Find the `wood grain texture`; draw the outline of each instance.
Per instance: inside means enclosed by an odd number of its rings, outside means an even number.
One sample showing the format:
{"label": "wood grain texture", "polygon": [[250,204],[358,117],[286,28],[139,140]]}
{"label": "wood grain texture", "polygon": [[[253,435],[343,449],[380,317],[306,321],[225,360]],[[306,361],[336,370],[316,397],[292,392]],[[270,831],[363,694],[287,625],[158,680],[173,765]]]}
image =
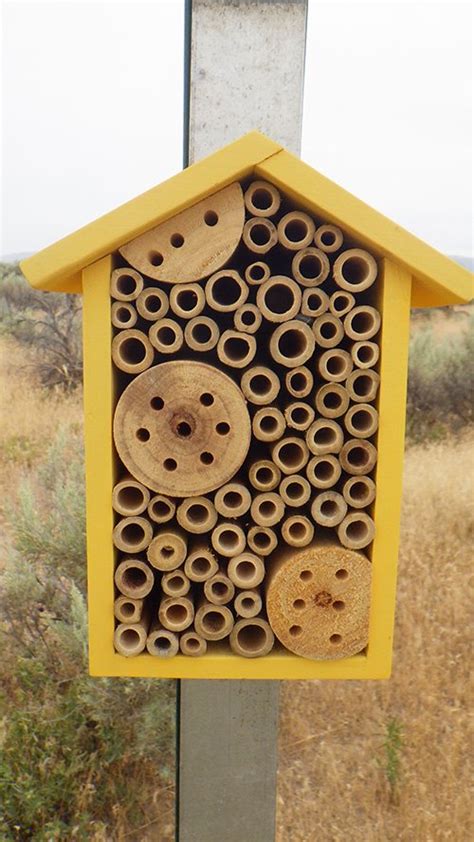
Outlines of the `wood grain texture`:
{"label": "wood grain texture", "polygon": [[122,246],[119,250],[122,255],[132,266],[155,280],[172,284],[192,282],[208,276],[224,266],[235,250],[241,238],[244,222],[244,207],[242,190],[239,183],[234,183],[208,197]]}

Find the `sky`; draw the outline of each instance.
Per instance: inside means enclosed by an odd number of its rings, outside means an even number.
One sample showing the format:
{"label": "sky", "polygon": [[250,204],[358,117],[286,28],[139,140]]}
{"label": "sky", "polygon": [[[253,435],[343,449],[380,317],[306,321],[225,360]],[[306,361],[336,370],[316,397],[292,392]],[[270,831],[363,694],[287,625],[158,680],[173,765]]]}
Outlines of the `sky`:
{"label": "sky", "polygon": [[[2,118],[2,213],[0,254],[5,255],[37,251],[182,169],[184,4],[179,0],[129,1],[97,0],[4,0],[2,7],[3,63]],[[302,142],[302,159],[446,254],[472,255],[472,3],[397,0],[309,2]]]}

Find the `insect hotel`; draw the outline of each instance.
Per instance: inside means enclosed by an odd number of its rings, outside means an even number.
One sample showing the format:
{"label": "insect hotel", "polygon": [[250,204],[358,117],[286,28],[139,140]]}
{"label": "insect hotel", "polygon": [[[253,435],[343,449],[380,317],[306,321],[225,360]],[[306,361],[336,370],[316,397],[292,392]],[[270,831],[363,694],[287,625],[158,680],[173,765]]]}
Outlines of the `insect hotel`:
{"label": "insect hotel", "polygon": [[390,674],[403,457],[410,308],[459,303],[470,298],[470,274],[379,214],[262,135],[253,132],[22,263],[23,272],[34,287],[83,294],[90,666],[92,675],[200,678],[383,678]]}

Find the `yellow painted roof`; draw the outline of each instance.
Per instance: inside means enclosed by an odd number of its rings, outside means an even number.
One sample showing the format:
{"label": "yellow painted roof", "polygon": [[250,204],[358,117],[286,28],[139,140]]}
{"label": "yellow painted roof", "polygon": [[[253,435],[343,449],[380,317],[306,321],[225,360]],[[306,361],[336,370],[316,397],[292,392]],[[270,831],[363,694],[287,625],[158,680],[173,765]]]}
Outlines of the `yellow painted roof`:
{"label": "yellow painted roof", "polygon": [[72,292],[81,291],[81,270],[153,227],[234,181],[252,174],[271,181],[299,204],[329,222],[337,224],[368,248],[372,248],[377,254],[389,256],[409,271],[414,279],[413,306],[437,306],[469,301],[473,295],[472,274],[358,199],[289,153],[276,143],[258,132],[251,132],[157,186],[21,262],[21,269],[31,285],[39,289]]}

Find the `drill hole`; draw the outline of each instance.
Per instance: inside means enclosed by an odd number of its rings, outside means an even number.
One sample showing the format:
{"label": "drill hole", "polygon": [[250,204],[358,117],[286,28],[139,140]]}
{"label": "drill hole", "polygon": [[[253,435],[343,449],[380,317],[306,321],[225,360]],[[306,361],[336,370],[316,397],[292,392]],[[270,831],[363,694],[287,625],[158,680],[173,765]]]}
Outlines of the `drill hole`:
{"label": "drill hole", "polygon": [[304,600],[302,599],[296,599],[293,603],[293,607],[297,610],[301,610],[305,608],[306,604]]}
{"label": "drill hole", "polygon": [[212,453],[206,451],[206,452],[201,453],[200,458],[201,462],[206,465],[209,465],[213,463],[214,459],[214,457]]}
{"label": "drill hole", "polygon": [[337,600],[333,602],[332,606],[335,610],[340,611],[344,609],[345,605],[344,601],[340,600]]}
{"label": "drill hole", "polygon": [[163,262],[163,255],[159,252],[155,251],[151,251],[153,252],[150,252],[148,257],[150,264],[156,267],[160,266]]}
{"label": "drill hole", "polygon": [[347,570],[343,568],[337,570],[335,574],[336,578],[343,580],[344,579],[348,578],[349,574]]}
{"label": "drill hole", "polygon": [[139,441],[144,442],[148,441],[150,438],[150,432],[145,428],[139,428],[136,432],[136,436]]}
{"label": "drill hole", "polygon": [[298,625],[294,625],[289,628],[289,632],[292,637],[296,637],[300,635],[302,632],[302,627]]}
{"label": "drill hole", "polygon": [[179,233],[174,233],[170,238],[171,245],[175,248],[179,248],[183,246],[184,242],[184,237]]}
{"label": "drill hole", "polygon": [[157,411],[161,410],[164,406],[164,402],[162,398],[158,396],[154,397],[150,400],[150,405],[153,409]]}
{"label": "drill hole", "polygon": [[332,634],[329,639],[332,644],[336,645],[341,643],[342,641],[342,636],[339,634]]}
{"label": "drill hole", "polygon": [[229,434],[230,430],[230,425],[226,422],[219,422],[216,426],[216,431],[219,435],[224,436]]}
{"label": "drill hole", "polygon": [[207,407],[211,406],[214,402],[214,398],[212,394],[208,393],[205,393],[201,394],[200,399],[201,404]]}
{"label": "drill hole", "polygon": [[189,437],[191,435],[192,431],[190,424],[185,421],[183,421],[177,424],[177,432],[180,437],[185,438]]}
{"label": "drill hole", "polygon": [[208,210],[204,215],[204,220],[205,224],[211,227],[215,226],[217,223],[219,218],[216,212],[212,210]]}
{"label": "drill hole", "polygon": [[175,459],[171,458],[167,458],[166,460],[165,458],[163,465],[166,471],[173,471],[177,469],[177,463]]}
{"label": "drill hole", "polygon": [[308,582],[312,580],[313,576],[312,572],[308,570],[305,570],[300,573],[299,577],[301,581]]}

